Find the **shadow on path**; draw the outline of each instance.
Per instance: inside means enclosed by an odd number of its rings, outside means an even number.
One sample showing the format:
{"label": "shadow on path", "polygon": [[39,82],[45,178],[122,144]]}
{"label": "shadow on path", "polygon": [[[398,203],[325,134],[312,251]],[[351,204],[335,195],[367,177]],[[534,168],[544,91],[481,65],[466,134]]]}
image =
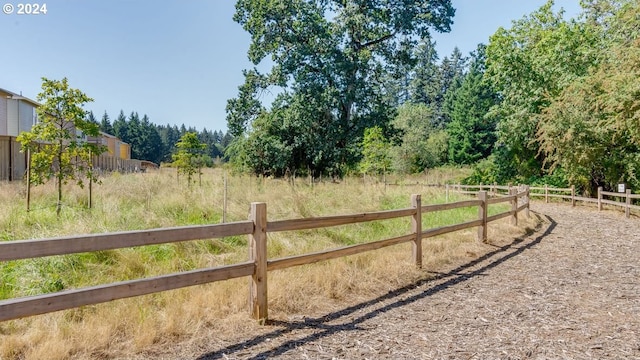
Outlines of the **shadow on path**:
{"label": "shadow on path", "polygon": [[[303,329],[314,329],[320,331],[302,338],[290,340],[273,349],[257,354],[247,359],[264,359],[283,354],[299,346],[340,332],[362,330],[358,325],[379,315],[430,296],[477,276],[482,276],[484,272],[497,266],[539,243],[554,230],[557,224],[553,219],[545,215],[537,214],[547,219],[549,224],[544,232],[531,241],[519,246],[532,234],[529,233],[515,239],[509,244],[498,247],[494,250],[468,263],[462,265],[447,273],[437,273],[433,278],[420,280],[376,298],[318,318],[306,318],[302,321],[268,321],[267,325],[279,326],[284,328],[223,348],[219,350],[201,355],[197,360],[209,360],[225,358],[229,355],[242,351],[296,330]],[[397,298],[431,282],[448,279],[449,280],[434,285],[417,294],[404,298],[399,299],[384,306],[372,310],[346,323],[340,324],[328,324],[333,321],[380,303]],[[462,272],[485,261],[489,261],[486,265],[467,273]]]}

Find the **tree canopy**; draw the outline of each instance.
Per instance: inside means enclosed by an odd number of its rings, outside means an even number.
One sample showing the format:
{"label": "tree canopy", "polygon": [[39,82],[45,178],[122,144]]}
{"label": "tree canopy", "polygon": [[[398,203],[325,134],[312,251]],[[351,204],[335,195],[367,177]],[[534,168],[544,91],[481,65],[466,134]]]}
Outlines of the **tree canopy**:
{"label": "tree canopy", "polygon": [[562,12],[553,13],[553,1],[549,1],[541,8],[513,23],[510,29],[500,28],[490,38],[490,42],[487,48],[487,66],[486,77],[498,91],[501,101],[491,109],[492,116],[500,119],[498,125],[498,144],[501,148],[499,161],[515,169],[518,175],[524,178],[542,175],[545,153],[539,151],[540,147],[536,134],[538,123],[543,109],[575,78],[586,74],[591,64],[597,61],[591,49],[595,46],[597,35],[585,28],[585,23],[574,20],[564,20]]}
{"label": "tree canopy", "polygon": [[618,182],[627,182],[636,186],[640,185],[638,174],[640,167],[640,77],[640,4],[628,1],[620,3],[616,6],[607,6],[606,9],[615,9],[614,13],[602,14],[603,4],[587,10],[586,16],[591,22],[584,23],[590,31],[601,34],[599,47],[601,51],[594,54],[598,59],[595,66],[590,67],[587,73],[573,79],[551,101],[541,114],[537,134],[542,151],[547,157],[547,164],[554,168],[559,167],[565,170],[569,181],[593,192],[596,187],[612,188]]}
{"label": "tree canopy", "polygon": [[99,132],[99,127],[95,118],[89,116],[83,107],[87,102],[94,101],[81,91],[70,87],[67,78],[60,80],[52,80],[42,77],[42,90],[36,98],[43,104],[37,108],[38,121],[29,132],[22,132],[18,138],[24,148],[30,152],[31,171],[32,175],[29,179],[35,184],[41,184],[52,178],[56,179],[56,187],[58,195],[56,212],[59,216],[62,206],[62,185],[71,180],[77,181],[78,185],[83,186],[85,177],[90,181],[98,181],[92,170],[92,157],[105,151],[102,147],[96,144],[86,141],[86,136],[97,136]]}
{"label": "tree canopy", "polygon": [[178,172],[187,176],[187,182],[190,187],[193,175],[200,172],[200,170],[204,165],[204,161],[203,157],[206,148],[206,144],[202,143],[195,132],[186,132],[176,144],[177,152],[172,156],[174,165],[178,168]]}
{"label": "tree canopy", "polygon": [[495,142],[496,118],[489,115],[489,110],[499,102],[499,98],[489,83],[484,79],[485,67],[485,46],[481,44],[473,55],[469,71],[463,78],[459,86],[446,94],[446,114],[451,121],[447,124],[448,142],[448,153],[449,161],[456,164],[472,164],[491,155]]}
{"label": "tree canopy", "polygon": [[561,178],[592,194],[599,185],[611,190],[617,182],[625,181],[634,186],[640,186],[637,175],[640,164],[637,133],[640,107],[638,103],[638,45],[640,33],[640,6],[636,0],[590,0],[580,2],[584,10],[578,19],[565,20],[562,12],[554,13],[552,9],[553,1],[549,1],[538,10],[513,23],[510,29],[500,28],[491,38],[487,50],[487,69],[485,77],[498,92],[500,102],[491,108],[490,114],[498,119],[498,134],[493,157],[498,181],[513,180],[529,182],[546,177],[550,180]]}
{"label": "tree canopy", "polygon": [[[366,129],[377,125],[386,129],[394,111],[387,106],[384,79],[386,74],[414,61],[410,52],[420,39],[428,38],[430,30],[449,31],[454,11],[449,0],[421,1],[384,1],[380,0],[336,1],[319,0],[263,1],[238,0],[234,19],[250,34],[252,39],[248,52],[249,59],[257,65],[267,59],[275,65],[264,75],[255,68],[244,72],[245,82],[239,89],[238,97],[228,100],[227,117],[229,132],[241,142],[256,142],[251,139],[253,132],[265,132],[262,141],[269,141],[270,154],[285,158],[278,162],[296,168],[341,175],[346,168],[356,164],[360,156],[359,144]],[[260,93],[270,87],[278,87],[282,90],[270,112],[259,100]],[[297,134],[305,133],[315,135],[292,139],[284,128],[289,127]],[[242,152],[247,148],[239,145],[233,155],[248,160],[250,155]],[[249,164],[254,172],[260,172],[259,168]],[[271,113],[279,113],[278,120]]]}

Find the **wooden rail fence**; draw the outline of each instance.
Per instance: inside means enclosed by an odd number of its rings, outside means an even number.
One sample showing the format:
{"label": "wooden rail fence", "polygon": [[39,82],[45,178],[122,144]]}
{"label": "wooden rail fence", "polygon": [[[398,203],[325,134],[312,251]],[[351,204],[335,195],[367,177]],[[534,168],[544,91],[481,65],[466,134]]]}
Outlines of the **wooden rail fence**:
{"label": "wooden rail fence", "polygon": [[[487,223],[509,216],[512,224],[517,224],[518,212],[529,209],[529,188],[508,188],[508,194],[498,198],[489,198],[487,191],[479,191],[476,199],[433,205],[422,205],[420,195],[414,194],[411,198],[411,207],[394,210],[344,215],[271,221],[267,220],[267,205],[263,203],[251,203],[250,220],[222,224],[179,227],[43,239],[0,242],[0,261],[9,261],[87,252],[241,235],[249,235],[249,261],[235,264],[113,283],[32,296],[9,299],[0,301],[0,321],[4,321],[120,299],[241,277],[250,276],[250,312],[255,319],[266,320],[268,316],[267,301],[267,272],[357,254],[411,241],[413,261],[419,268],[422,264],[422,239],[478,226],[477,240],[485,241],[487,237]],[[407,235],[376,241],[300,255],[274,259],[267,259],[267,233],[272,232],[312,229],[404,217],[411,217],[411,232]],[[422,230],[422,214],[472,206],[478,206],[478,219],[452,225]],[[487,216],[488,205],[509,202],[511,210],[491,216]]]}
{"label": "wooden rail fence", "polygon": [[[543,197],[546,203],[549,203],[549,199],[556,198],[570,200],[573,207],[579,201],[597,204],[597,209],[601,212],[603,204],[611,205],[624,208],[626,217],[629,218],[631,209],[640,210],[640,206],[632,204],[631,199],[640,199],[640,194],[632,194],[631,189],[628,189],[623,193],[603,191],[603,187],[599,187],[596,198],[577,196],[574,185],[568,188],[557,188],[546,185],[542,187],[528,187],[530,197]],[[450,191],[465,194],[473,194],[477,193],[471,189],[481,190],[486,189],[495,196],[504,196],[500,191],[508,190],[510,186],[486,185],[474,185],[446,184],[447,199]],[[621,201],[610,200],[605,198],[605,196],[621,199]]]}

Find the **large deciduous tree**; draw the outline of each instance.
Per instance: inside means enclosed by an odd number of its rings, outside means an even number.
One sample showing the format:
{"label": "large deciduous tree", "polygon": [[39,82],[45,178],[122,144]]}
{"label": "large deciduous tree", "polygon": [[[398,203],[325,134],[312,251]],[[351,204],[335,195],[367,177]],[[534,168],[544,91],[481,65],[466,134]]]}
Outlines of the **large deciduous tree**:
{"label": "large deciduous tree", "polygon": [[83,178],[96,182],[97,178],[93,172],[92,163],[93,156],[98,155],[104,151],[104,147],[86,141],[86,136],[99,136],[99,125],[94,121],[90,121],[82,105],[93,100],[79,90],[70,87],[66,78],[59,81],[42,78],[42,92],[38,94],[37,99],[43,104],[37,108],[38,122],[29,132],[22,132],[18,138],[24,148],[31,152],[30,158],[32,175],[30,179],[35,184],[41,184],[50,179],[55,178],[58,197],[57,201],[56,212],[59,216],[62,205],[62,186],[70,180],[76,180],[79,185],[83,187]]}
{"label": "large deciduous tree", "polygon": [[[277,161],[298,168],[341,175],[346,166],[354,166],[359,158],[359,144],[366,128],[379,125],[385,128],[392,113],[383,101],[388,98],[384,88],[384,75],[412,61],[410,51],[417,43],[417,39],[428,38],[430,30],[449,31],[454,11],[449,0],[420,1],[416,0],[392,1],[384,0],[276,0],[264,1],[238,0],[234,19],[250,33],[252,40],[248,53],[249,59],[257,65],[266,60],[274,64],[269,72],[261,73],[255,68],[244,72],[245,82],[239,89],[238,97],[228,100],[227,117],[229,131],[239,142],[251,142],[251,133],[269,128],[268,137],[259,141],[269,141],[269,155],[290,157]],[[258,100],[262,91],[272,86],[284,89],[274,110],[283,118],[275,119]],[[279,121],[282,126],[292,129],[293,133],[268,124],[269,121]],[[253,122],[261,118],[259,126]]]}
{"label": "large deciduous tree", "polygon": [[[602,41],[598,64],[589,73],[570,82],[541,114],[537,135],[548,164],[565,170],[570,181],[591,193],[595,193],[597,187],[614,188],[617,182],[626,182],[637,189],[640,183],[640,104],[640,5],[634,1],[602,1],[591,3],[587,13],[588,25],[596,26],[595,30],[600,32]],[[603,14],[602,9],[613,10]]]}
{"label": "large deciduous tree", "polygon": [[597,36],[586,27],[585,23],[574,20],[564,20],[562,12],[554,13],[552,9],[553,0],[550,0],[537,11],[513,23],[510,29],[500,28],[491,38],[487,50],[487,69],[486,76],[500,94],[501,102],[492,108],[492,115],[500,119],[498,126],[498,161],[515,170],[521,180],[543,174],[542,165],[546,154],[540,151],[540,144],[536,135],[540,114],[565,87],[578,77],[586,75],[590,67],[597,61],[593,49],[597,48]]}

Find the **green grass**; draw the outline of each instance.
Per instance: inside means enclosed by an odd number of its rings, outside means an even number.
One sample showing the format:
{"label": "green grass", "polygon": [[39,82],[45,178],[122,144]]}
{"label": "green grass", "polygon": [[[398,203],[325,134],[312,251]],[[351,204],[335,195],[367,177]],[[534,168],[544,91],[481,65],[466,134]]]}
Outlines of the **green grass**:
{"label": "green grass", "polygon": [[[220,223],[222,218],[223,188],[223,171],[206,171],[202,186],[179,183],[170,169],[145,174],[115,175],[104,178],[101,185],[94,187],[94,209],[86,209],[87,192],[70,186],[65,188],[64,206],[60,218],[56,217],[54,191],[51,185],[33,188],[31,212],[25,211],[23,184],[0,184],[0,199],[4,210],[0,215],[0,240],[5,241],[188,225]],[[215,318],[246,311],[246,278],[126,300],[8,322],[0,323],[0,359],[65,358],[74,352],[82,354],[122,343],[134,349],[144,348],[167,334],[184,334],[193,331],[193,321],[215,322]],[[0,262],[0,299],[34,295],[81,287],[247,261],[247,236],[220,238],[7,262]],[[266,202],[269,220],[358,213],[410,207],[411,194],[422,194],[423,205],[445,203],[444,189],[415,185],[416,180],[425,183],[440,182],[455,170],[446,169],[442,172],[406,180],[406,185],[386,186],[371,179],[350,178],[338,183],[323,182],[310,185],[307,179],[297,179],[294,185],[285,181],[244,176],[229,177],[227,222],[247,220],[251,202]],[[325,303],[327,299],[344,299],[352,293],[370,294],[382,287],[401,285],[422,274],[412,266],[410,244],[404,244],[379,251],[270,273],[270,311],[303,312]],[[310,230],[270,233],[268,239],[268,255],[271,259],[323,250],[404,235],[411,232],[410,217]],[[479,245],[469,230],[424,240],[425,266],[435,268],[478,251]],[[423,230],[477,219],[477,207],[470,207],[423,214]],[[489,214],[509,209],[509,205],[490,206]],[[450,202],[470,198],[450,193]],[[88,347],[85,338],[102,339]]]}
{"label": "green grass", "polygon": [[[17,195],[8,196],[5,187],[3,199],[9,209],[0,219],[3,240],[31,239],[75,234],[147,229],[174,226],[219,223],[221,219],[221,190],[216,182],[222,174],[218,172],[210,172],[201,186],[194,185],[190,188],[176,181],[172,173],[158,173],[127,175],[115,174],[102,180],[104,185],[94,187],[94,209],[85,209],[86,193],[71,187],[65,187],[66,203],[60,218],[56,217],[54,210],[55,199],[50,185],[35,189],[31,206],[33,210],[27,213],[19,189],[21,184],[3,184]],[[209,265],[212,257],[220,256],[229,259],[240,259],[246,255],[246,236],[224,238],[60,256],[0,263],[0,299],[13,298],[179,271],[191,270]],[[231,220],[244,220],[238,209],[244,201],[247,210],[250,197],[267,202],[270,219],[282,219],[406,208],[410,206],[410,193],[423,192],[423,205],[445,203],[445,193],[440,189],[418,185],[386,186],[376,183],[363,183],[362,179],[347,179],[342,184],[322,183],[311,186],[301,178],[294,187],[282,180],[261,180],[244,176],[230,179],[229,203],[233,204],[229,216]],[[311,230],[269,235],[269,256],[273,258],[350,245],[404,235],[411,231],[410,218],[402,218]],[[477,219],[477,207],[457,209],[423,214],[423,229],[455,224]],[[504,206],[490,206],[490,214],[509,209]],[[450,202],[467,198],[451,194]],[[249,192],[239,193],[248,188]],[[425,182],[429,179],[417,179]]]}

